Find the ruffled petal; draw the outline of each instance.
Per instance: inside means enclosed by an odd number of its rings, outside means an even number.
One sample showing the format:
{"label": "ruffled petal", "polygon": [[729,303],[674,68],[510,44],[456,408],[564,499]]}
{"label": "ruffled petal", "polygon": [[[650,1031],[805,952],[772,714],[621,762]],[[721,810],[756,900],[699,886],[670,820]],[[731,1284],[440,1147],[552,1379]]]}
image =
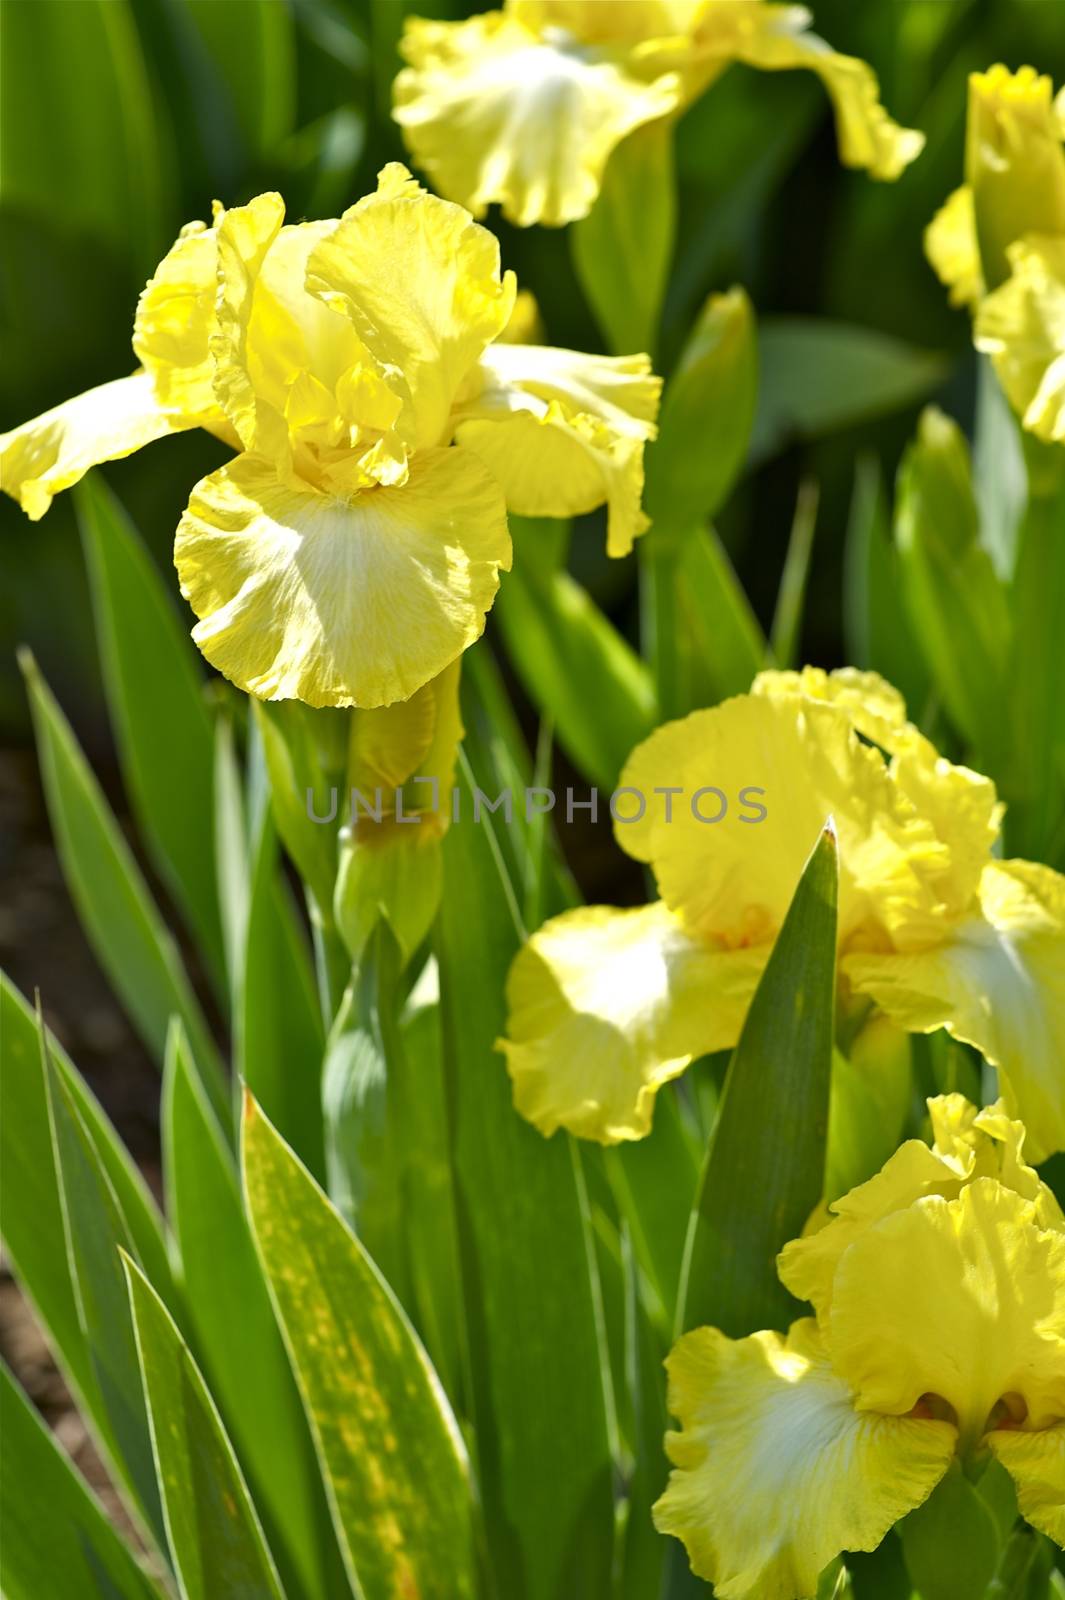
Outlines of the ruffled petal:
{"label": "ruffled petal", "polygon": [[991,1432],[987,1441],[996,1457],[1010,1473],[1017,1489],[1019,1510],[1026,1520],[1061,1546],[1065,1546],[1065,1422],[1042,1430],[1002,1429]]}
{"label": "ruffled petal", "polygon": [[825,701],[844,708],[853,727],[865,737],[888,751],[894,751],[900,736],[913,728],[907,719],[904,697],[890,683],[877,673],[853,668],[843,668],[830,671],[810,665],[796,671],[769,669],[756,674],[750,693],[780,700],[790,697]]}
{"label": "ruffled petal", "polygon": [[406,484],[398,488],[353,486],[345,498],[325,495],[278,477],[271,463],[244,455],[198,484],[177,532],[175,558],[183,591],[200,620],[192,635],[208,660],[247,692],[269,699],[298,698],[312,705],[377,706],[405,699],[445,668],[479,636],[497,588],[499,568],[510,566],[510,544],[502,495],[476,457],[458,448],[420,452]]}
{"label": "ruffled petal", "polygon": [[931,1194],[955,1198],[968,1176],[969,1167],[949,1162],[920,1140],[908,1140],[890,1157],[880,1172],[830,1205],[831,1219],[810,1234],[786,1244],[777,1261],[779,1279],[796,1299],[811,1303],[821,1320],[830,1310],[836,1272],[846,1250],[886,1216],[905,1209],[921,1198]]}
{"label": "ruffled petal", "polygon": [[792,1600],[815,1595],[822,1568],[841,1551],[874,1550],[891,1526],[926,1499],[947,1468],[955,1446],[955,1430],[946,1422],[859,1413],[845,1384],[832,1371],[812,1321],[794,1323],[786,1341],[768,1331],[734,1342],[715,1329],[701,1328],[682,1337],[669,1357],[669,1408],[681,1421],[682,1431],[667,1434],[667,1450],[675,1466],[666,1491],[653,1509],[657,1528],[684,1541],[694,1573],[714,1584],[718,1600]]}
{"label": "ruffled petal", "polygon": [[1009,400],[1022,419],[1024,427],[1046,441],[1065,441],[1065,237],[1032,235],[1011,245],[1007,253],[1012,276],[979,304],[975,326],[976,348],[989,355]]}
{"label": "ruffled petal", "polygon": [[264,193],[246,205],[223,213],[216,224],[218,259],[217,329],[209,339],[214,369],[214,388],[219,403],[246,449],[258,451],[280,465],[287,462],[287,429],[282,415],[257,386],[250,368],[249,333],[259,276],[268,253],[280,231],[284,216],[284,202],[277,193]]}
{"label": "ruffled petal", "polygon": [[651,374],[647,356],[611,358],[540,346],[505,344],[486,350],[477,372],[478,389],[454,413],[458,440],[481,456],[503,487],[509,509],[523,516],[571,516],[589,511],[606,502],[608,509],[608,553],[622,557],[648,523],[641,509],[644,444],[654,436],[661,381]]}
{"label": "ruffled petal", "polygon": [[733,0],[708,0],[694,35],[694,55],[710,62],[725,56],[763,70],[810,69],[821,79],[833,103],[841,161],[846,165],[867,170],[874,179],[894,180],[920,154],[926,140],[923,133],[901,127],[890,118],[880,102],[877,76],[864,61],[836,53],[825,41],[808,31],[810,13],[804,6],[767,4],[736,5]]}
{"label": "ruffled petal", "polygon": [[779,1279],[797,1299],[811,1302],[823,1323],[830,1308],[836,1270],[847,1248],[885,1217],[905,1209],[929,1195],[954,1200],[968,1182],[988,1176],[1032,1204],[1039,1228],[1064,1231],[1065,1223],[1056,1197],[1021,1156],[1026,1136],[1022,1123],[1008,1117],[1001,1103],[979,1109],[958,1093],[933,1097],[928,1103],[934,1141],[931,1149],[921,1140],[907,1140],[887,1161],[881,1171],[831,1204],[826,1221],[785,1246],[777,1261]]}
{"label": "ruffled petal", "polygon": [[843,956],[842,970],[856,991],[871,996],[882,1010],[909,1031],[928,1032],[943,1027],[957,1039],[975,1046],[1000,1071],[1005,1105],[1027,1127],[1029,1155],[1036,1162],[1065,1146],[1065,878],[1043,865],[1015,861],[990,863],[984,870],[979,887],[979,911],[957,925],[939,945],[909,954],[852,954]]}
{"label": "ruffled petal", "polygon": [[662,903],[633,910],[591,907],[570,911],[547,922],[518,953],[508,977],[508,1036],[499,1044],[507,1059],[517,1109],[547,1136],[560,1127],[605,1144],[641,1138],[650,1131],[655,1095],[662,1084],[682,1072],[695,1056],[735,1044],[767,952],[714,950],[689,937]]}
{"label": "ruffled petal", "polygon": [[[952,844],[898,792],[881,751],[859,740],[845,705],[795,694],[787,686],[785,692],[740,696],[662,727],[633,751],[620,782],[649,797],[644,819],[615,829],[622,848],[652,865],[663,898],[696,933],[736,946],[770,942],[779,930],[807,858],[828,817],[834,817],[840,848],[839,928],[841,944],[860,934],[883,949],[897,930],[934,932],[944,925],[952,907],[944,892],[951,882]],[[696,794],[714,786],[728,800],[728,810],[717,825],[698,820]],[[714,797],[697,803],[703,813],[722,806]],[[651,798],[670,786],[678,792],[674,800]],[[760,821],[752,813],[757,805],[765,810]]]}
{"label": "ruffled petal", "polygon": [[215,307],[217,291],[217,239],[214,227],[192,222],[186,226],[140,295],[135,316],[133,348],[142,366],[150,372],[157,397],[167,408],[191,417],[223,417],[213,387],[214,366],[210,353],[210,339],[217,330]]}
{"label": "ruffled petal", "polygon": [[885,1218],[850,1245],[838,1265],[825,1336],[836,1372],[852,1387],[858,1406],[884,1414],[905,1415],[926,1395],[945,1400],[958,1420],[963,1450],[977,1447],[1002,1405],[1018,1407],[1033,1428],[1065,1416],[1065,1234],[1040,1228],[1035,1205],[991,1178],[977,1178],[952,1201],[933,1195]]}
{"label": "ruffled petal", "polygon": [[456,24],[409,19],[400,48],[408,64],[394,84],[394,113],[414,159],[441,192],[481,217],[489,203],[499,202],[507,219],[523,227],[536,223],[559,226],[587,215],[597,197],[607,160],[618,143],[636,128],[671,112],[679,103],[680,83],[674,72],[646,82],[631,66],[623,43],[592,45],[556,26],[540,33],[509,14],[491,12]]}
{"label": "ruffled petal", "polygon": [[106,383],[62,404],[0,437],[0,487],[18,501],[31,520],[39,520],[49,508],[54,495],[78,482],[91,467],[106,461],[122,458],[160,437],[195,426],[199,419],[170,411],[159,402],[150,374],[141,370],[131,376]]}
{"label": "ruffled petal", "polygon": [[307,288],[332,309],[348,316],[360,338],[405,404],[398,428],[410,450],[444,443],[449,414],[458,388],[489,342],[505,330],[513,308],[516,290],[512,273],[501,277],[498,240],[459,207],[425,192],[398,163],[382,170],[377,192],[354,205],[311,254],[307,267]]}
{"label": "ruffled petal", "polygon": [[1033,233],[1065,234],[1065,153],[1053,107],[1051,79],[1026,65],[1014,72],[998,63],[986,71],[970,74],[965,157],[966,180],[972,193],[984,282],[990,290],[998,287],[1009,275],[1008,249],[1012,244]]}
{"label": "ruffled petal", "polygon": [[565,31],[587,43],[622,43],[633,44],[659,37],[688,31],[705,0],[624,0],[623,4],[603,4],[601,0],[505,0],[505,14],[522,22],[530,29],[539,33],[548,28]]}
{"label": "ruffled petal", "polygon": [[972,191],[966,184],[952,193],[925,230],[924,241],[926,256],[940,280],[950,291],[950,303],[955,306],[974,305],[985,292]]}

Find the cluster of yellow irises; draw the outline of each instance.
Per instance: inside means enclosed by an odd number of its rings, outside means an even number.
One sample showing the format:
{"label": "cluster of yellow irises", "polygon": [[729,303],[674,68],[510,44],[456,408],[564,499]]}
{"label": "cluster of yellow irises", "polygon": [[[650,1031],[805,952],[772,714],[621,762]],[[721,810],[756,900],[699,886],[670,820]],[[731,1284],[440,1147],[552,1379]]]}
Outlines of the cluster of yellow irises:
{"label": "cluster of yellow irises", "polygon": [[[618,825],[619,843],[654,872],[661,899],[642,909],[582,908],[535,932],[512,969],[505,1054],[518,1110],[547,1135],[560,1128],[607,1144],[648,1134],[657,1090],[698,1056],[734,1045],[811,843],[831,813],[840,844],[839,1005],[913,1032],[946,1029],[998,1068],[1003,1102],[979,1113],[956,1096],[931,1102],[933,1147],[912,1140],[780,1256],[781,1281],[815,1311],[788,1332],[731,1340],[711,1328],[685,1335],[670,1358],[673,1477],[655,1515],[725,1600],[782,1600],[814,1594],[821,1568],[840,1551],[870,1549],[932,1490],[954,1460],[989,1451],[1013,1474],[1023,1515],[1058,1542],[1065,1540],[1065,1222],[1050,1192],[1025,1162],[1065,1149],[1065,879],[1047,867],[997,854],[1002,809],[990,780],[945,760],[910,722],[896,691],[870,673],[763,672],[749,693],[661,728],[632,753],[622,786],[698,788],[708,771],[743,775],[784,799],[756,830],[705,827],[684,811]],[[234,448],[234,459],[196,484],[177,531],[174,560],[204,657],[250,695],[360,710],[359,757],[369,774],[402,782],[429,751],[450,772],[460,735],[456,662],[480,634],[511,552],[506,512],[564,517],[607,506],[609,554],[624,555],[642,530],[643,444],[654,436],[659,387],[646,357],[608,358],[528,343],[529,314],[491,234],[472,219],[496,202],[515,223],[560,225],[588,215],[614,148],[643,125],[676,116],[733,61],[768,70],[806,68],[820,76],[834,104],[842,160],[889,180],[918,155],[924,138],[887,117],[871,70],[811,34],[803,7],[738,0],[511,0],[462,23],[408,22],[394,110],[414,158],[446,198],[428,193],[398,164],[338,220],[287,224],[275,193],[186,226],[141,295],[133,334],[139,367],[0,438],[1,483],[33,519],[90,468],[173,432],[201,426]],[[1034,72],[996,69],[972,79],[966,180],[928,228],[928,255],[956,301],[974,308],[975,334],[1025,427],[1045,441],[1065,441],[1065,100]],[[381,858],[350,856],[355,920]]]}

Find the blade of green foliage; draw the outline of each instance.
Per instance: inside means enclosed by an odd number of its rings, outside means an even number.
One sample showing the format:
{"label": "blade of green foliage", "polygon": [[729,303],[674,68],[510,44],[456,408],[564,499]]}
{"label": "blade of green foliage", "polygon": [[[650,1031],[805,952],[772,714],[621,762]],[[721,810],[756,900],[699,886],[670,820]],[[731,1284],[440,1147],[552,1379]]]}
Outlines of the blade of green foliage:
{"label": "blade of green foliage", "polygon": [[158,258],[161,244],[162,207],[160,138],[148,79],[129,0],[81,0],[76,6],[18,5],[4,7],[4,43],[0,58],[0,194],[6,207],[17,207],[50,218],[61,195],[67,224],[74,230],[104,238],[122,262],[132,257],[133,277],[143,277]]}
{"label": "blade of green foliage", "polygon": [[115,1193],[71,1095],[49,1056],[42,1032],[42,1059],[69,1267],[79,1321],[101,1402],[100,1422],[111,1451],[160,1549],[166,1550],[166,1537],[152,1457],[148,1423],[139,1384],[137,1360],[119,1253],[135,1251],[133,1239]]}
{"label": "blade of green foliage", "polygon": [[[685,628],[683,582],[679,564],[690,531],[719,508],[742,469],[747,452],[757,391],[757,355],[752,308],[742,289],[709,297],[686,343],[665,391],[658,439],[648,447],[645,502],[653,524],[638,544],[642,652],[650,663],[661,720],[680,716],[698,702],[702,687],[698,644],[694,644],[691,625]],[[705,623],[716,630],[717,616],[711,612]]]}
{"label": "blade of green foliage", "polygon": [[220,990],[224,964],[215,872],[213,825],[213,736],[197,654],[145,546],[121,506],[97,473],[75,488],[78,517],[91,582],[97,639],[111,718],[127,790],[140,833],[169,892],[185,914]]}
{"label": "blade of green foliage", "polygon": [[236,1035],[237,1071],[315,1175],[324,1178],[325,1166],[321,1109],[321,1077],[325,1040],[308,948],[287,883],[279,875],[276,837],[269,814],[263,820],[254,852]]}
{"label": "blade of green foliage", "polygon": [[1028,497],[1028,483],[1020,426],[1002,390],[988,356],[980,356],[973,454],[973,488],[979,508],[980,534],[1000,577],[1007,580],[1015,571],[1020,528]]}
{"label": "blade of green foliage", "polygon": [[249,1095],[246,1099],[243,1126],[244,1181],[251,1224],[318,1449],[337,1529],[355,1591],[366,1600],[388,1600],[407,1593],[425,1600],[471,1600],[476,1593],[468,1470],[458,1429],[431,1365],[390,1289],[337,1212]]}
{"label": "blade of green foliage", "polygon": [[243,782],[235,747],[233,723],[226,715],[220,715],[215,726],[214,828],[219,905],[231,995],[231,1006],[235,1014],[239,1004],[239,984],[243,967],[250,898],[250,854]]}
{"label": "blade of green foliage", "polygon": [[908,1573],[922,1600],[969,1600],[984,1595],[998,1565],[1001,1542],[991,1511],[956,1462],[928,1499],[898,1525]]}
{"label": "blade of green foliage", "polygon": [[[805,73],[780,73],[771,80],[741,70],[728,72],[689,108],[676,131],[676,158],[682,193],[681,236],[667,301],[667,327],[685,328],[710,283],[727,281],[748,273],[752,251],[757,249],[775,191],[792,171],[801,145],[824,110],[824,95]],[[767,88],[772,96],[772,110],[767,114]]]}
{"label": "blade of green foliage", "polygon": [[689,1139],[675,1093],[668,1087],[657,1099],[652,1131],[646,1138],[604,1151],[607,1172],[618,1208],[628,1226],[635,1260],[645,1279],[649,1311],[657,1329],[667,1335],[672,1326],[688,1228],[699,1175],[699,1165],[693,1142]]}
{"label": "blade of green foliage", "polygon": [[570,238],[576,275],[611,349],[617,354],[653,352],[656,344],[660,309],[669,272],[676,224],[676,200],[672,158],[673,130],[667,121],[653,122],[629,135],[611,154],[598,197],[589,215],[570,226]]}
{"label": "blade of green foliage", "polygon": [[408,1011],[403,1010],[401,954],[389,927],[383,923],[373,936],[331,1034],[327,1062],[327,1136],[330,1142],[330,1192],[413,1322],[452,1398],[460,1394],[459,1281],[438,1006],[435,1002],[435,964],[418,982],[424,998],[412,997]]}
{"label": "blade of green foliage", "polygon": [[309,814],[308,795],[313,796],[314,815],[324,817],[330,813],[330,788],[343,789],[348,719],[342,711],[317,710],[294,701],[275,703],[252,701],[252,707],[260,733],[270,781],[272,809],[280,838],[313,896],[319,916],[330,919],[337,868],[337,829],[345,808],[339,800],[336,826],[314,821]]}
{"label": "blade of green foliage", "polygon": [[753,463],[762,462],[792,440],[815,438],[847,426],[900,410],[925,396],[942,382],[948,371],[944,358],[873,330],[816,318],[765,318],[759,325],[760,395],[749,455]]}
{"label": "blade of green foliage", "polygon": [[650,1508],[665,1488],[668,1466],[661,1443],[669,1423],[662,1380],[664,1345],[648,1318],[640,1294],[638,1270],[631,1250],[622,1250],[626,1303],[626,1370],[631,1401],[630,1446],[632,1469],[627,1485],[628,1500],[623,1563],[622,1600],[643,1600],[650,1595],[661,1595],[663,1575],[670,1553],[670,1541],[663,1540],[654,1527]]}
{"label": "blade of green foliage", "polygon": [[895,533],[909,617],[941,696],[956,727],[991,766],[1002,743],[1004,675],[1010,628],[1006,598],[986,549],[979,543],[979,528],[966,442],[954,422],[930,407],[922,415],[916,441],[909,447],[900,469],[895,519]]}
{"label": "blade of green foliage", "polygon": [[930,691],[929,675],[902,597],[899,555],[891,540],[890,522],[878,459],[871,455],[858,458],[844,548],[844,596],[843,619],[847,661],[857,667],[879,672],[903,694],[914,721],[921,716]]}
{"label": "blade of green foliage", "polygon": [[45,795],[56,845],[70,894],[89,942],[135,1026],[161,1065],[170,1015],[179,1014],[187,1030],[197,1064],[213,1097],[224,1104],[221,1062],[171,935],[166,928],[130,850],[67,721],[28,652],[20,656],[32,710]]}
{"label": "blade of green foliage", "polygon": [[775,1257],[787,1241],[798,1236],[823,1192],[833,1039],[838,861],[835,834],[829,825],[813,849],[763,975],[731,1061],[692,1216],[678,1308],[680,1330],[711,1323],[736,1338],[764,1328],[784,1328],[795,1313],[795,1303],[776,1278]]}
{"label": "blade of green foliage", "polygon": [[653,521],[684,528],[714,516],[738,478],[746,459],[758,390],[758,354],[753,308],[741,287],[709,297],[694,325],[666,387],[661,409],[658,439],[647,448],[644,504]]}
{"label": "blade of green foliage", "polygon": [[204,1369],[249,1477],[279,1561],[289,1556],[301,1592],[324,1597],[330,1593],[328,1555],[338,1556],[329,1531],[327,1507],[317,1488],[318,1477],[311,1442],[245,1216],[234,1159],[190,1062],[179,1024],[169,1039],[162,1102],[163,1155],[168,1214],[177,1239],[190,1328]]}
{"label": "blade of green foliage", "polygon": [[404,1177],[404,1199],[411,1221],[407,1239],[408,1267],[421,1335],[450,1396],[462,1395],[461,1275],[459,1262],[443,1065],[440,1007],[435,999],[417,1005],[413,999],[400,1021],[399,1046],[407,1066],[406,1102],[416,1107],[405,1143],[407,1162]]}
{"label": "blade of green foliage", "polygon": [[[307,195],[304,208],[310,216],[335,216],[344,212],[353,194],[360,192],[358,172],[365,154],[368,132],[365,101],[360,97],[359,103],[342,105],[297,130],[282,146],[288,177],[285,188]],[[355,57],[350,66],[345,62],[345,77],[349,83],[352,65],[360,81],[365,78],[366,59],[359,58],[360,41],[338,13],[322,0],[312,0],[301,8],[300,21],[322,49],[335,58]],[[358,95],[362,86],[361,81],[353,90]]]}
{"label": "blade of green foliage", "polygon": [[550,814],[533,806],[531,818],[522,797],[526,786],[545,790],[551,787],[550,736],[545,746],[543,729],[551,722],[547,717],[542,727],[535,767],[496,660],[487,648],[469,651],[464,660],[462,687],[462,712],[465,734],[463,747],[477,785],[492,799],[507,788],[515,795],[513,817],[498,839],[512,882],[522,884],[524,905],[544,908],[539,916],[527,920],[537,927],[544,917],[576,903],[580,897],[560,849]]}
{"label": "blade of green foliage", "polygon": [[834,1051],[824,1197],[831,1202],[869,1179],[883,1167],[901,1141],[912,1096],[912,1074],[909,1036],[900,1034],[880,1049],[859,1045],[849,1057]]}
{"label": "blade of green foliage", "polygon": [[178,1329],[148,1281],[128,1256],[123,1257],[144,1395],[151,1426],[151,1439],[169,1540],[183,1600],[211,1600],[220,1593],[233,1600],[283,1600],[280,1583],[243,1476],[213,1400]]}
{"label": "blade of green foliage", "polygon": [[[504,983],[520,939],[514,890],[505,878],[490,819],[453,825],[444,842],[445,882],[437,942],[456,1193],[472,1402],[489,1543],[499,1592],[532,1600],[609,1593],[614,1517],[611,1491],[613,1418],[582,1175],[576,1150],[565,1136],[546,1141],[514,1111],[504,1063],[494,1046],[505,1025]],[[461,761],[462,815],[472,815],[469,767]]]}
{"label": "blade of green foliage", "polygon": [[31,1403],[0,1362],[0,1502],[4,1509],[4,1535],[0,1543],[0,1589],[7,1600],[71,1600],[77,1596],[99,1596],[101,1600],[162,1600],[162,1592],[143,1571]]}
{"label": "blade of green foliage", "polygon": [[770,635],[771,650],[777,666],[783,670],[797,668],[801,659],[801,632],[805,598],[816,525],[819,494],[816,482],[807,479],[801,484],[790,534],[787,553],[780,580]]}
{"label": "blade of green foliage", "polygon": [[765,637],[719,537],[712,528],[692,528],[682,537],[677,564],[677,621],[687,652],[687,709],[715,703],[734,694],[747,692],[755,675],[767,665],[767,646]]}
{"label": "blade of green foliage", "polygon": [[217,72],[221,75],[233,100],[240,128],[253,161],[272,154],[277,143],[292,130],[295,107],[295,42],[292,10],[271,0],[242,0],[241,5],[217,4],[215,0],[184,0],[183,8],[199,32]]}
{"label": "blade of green foliage", "polygon": [[[1063,687],[1061,626],[1065,611],[1065,471],[1050,453],[1063,454],[1058,446],[1029,449],[1034,492],[1021,529],[1015,580],[1011,592],[1013,635],[1007,678],[1010,688],[1010,754],[1003,770],[995,774],[1010,805],[1005,824],[1010,851],[1065,867],[1065,691]],[[1047,482],[1041,480],[1040,469],[1049,469]]]}
{"label": "blade of green foliage", "polygon": [[[529,696],[542,713],[553,718],[558,740],[578,770],[592,782],[610,789],[631,749],[651,731],[657,721],[655,695],[647,668],[582,587],[566,571],[536,572],[518,565],[502,587],[493,611],[502,631],[508,655]],[[580,690],[590,683],[596,685],[594,697]]]}
{"label": "blade of green foliage", "polygon": [[[41,1057],[41,1037],[36,1016],[6,975],[0,972],[0,1229],[14,1271],[50,1336],[64,1371],[92,1418],[99,1412],[101,1403],[81,1327],[67,1263],[66,1244]],[[54,1066],[70,1095],[121,1208],[142,1262],[171,1299],[174,1295],[160,1215],[143,1179],[87,1086],[50,1032],[45,1041]]]}
{"label": "blade of green foliage", "polygon": [[400,1173],[402,1137],[390,1095],[388,1068],[380,1040],[373,1027],[372,974],[361,973],[358,985],[353,984],[344,996],[328,1040],[323,1072],[323,1100],[329,1195],[407,1310],[411,1311],[411,1289],[407,1275]]}

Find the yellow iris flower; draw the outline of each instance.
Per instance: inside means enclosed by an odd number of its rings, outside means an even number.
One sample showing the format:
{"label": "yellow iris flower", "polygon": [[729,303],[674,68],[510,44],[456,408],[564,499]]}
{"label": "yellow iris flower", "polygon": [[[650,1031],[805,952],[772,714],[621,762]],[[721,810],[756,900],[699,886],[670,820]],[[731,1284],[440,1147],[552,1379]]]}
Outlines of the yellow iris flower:
{"label": "yellow iris flower", "polygon": [[785,1337],[766,1331],[736,1341],[707,1326],[682,1336],[669,1357],[669,1406],[682,1428],[666,1436],[674,1471],[654,1512],[658,1528],[684,1541],[694,1573],[712,1582],[721,1600],[803,1600],[816,1594],[819,1572],[842,1551],[871,1551],[894,1524],[926,1499],[957,1456],[972,1469],[994,1456],[1013,1476],[1022,1516],[1061,1545],[1065,1540],[1065,1220],[1053,1195],[1022,1158],[1024,1128],[997,1105],[978,1113],[959,1095],[929,1101],[935,1142],[908,1141],[876,1176],[835,1203],[827,1226],[787,1246],[778,1259],[779,1278],[796,1298],[811,1301],[815,1315],[794,1322]]}
{"label": "yellow iris flower", "polygon": [[[560,1127],[607,1144],[646,1135],[657,1090],[701,1054],[733,1047],[811,847],[830,814],[835,820],[840,849],[839,970],[844,996],[864,996],[904,1030],[926,1032],[942,1028],[980,1050],[999,1070],[1006,1102],[1029,1126],[1029,1149],[1041,1159],[1065,1144],[1065,878],[1043,865],[993,856],[1002,812],[992,781],[943,759],[907,719],[900,695],[873,673],[762,673],[750,692],[662,727],[632,752],[617,794],[615,832],[621,848],[653,869],[661,900],[640,909],[579,908],[548,921],[519,952],[508,977],[508,1035],[502,1042],[518,1110],[548,1136]],[[747,786],[767,813],[759,822],[736,799]],[[705,788],[713,785],[730,805],[719,822],[720,801]]]}
{"label": "yellow iris flower", "polygon": [[607,503],[609,551],[623,555],[647,523],[641,511],[643,443],[653,436],[660,387],[644,356],[615,359],[513,342],[514,275],[501,275],[498,242],[460,207],[426,193],[400,165],[382,171],[377,191],[334,220],[285,225],[282,199],[271,193],[185,229],[139,298],[133,342],[141,370],[89,392],[0,438],[0,483],[35,520],[95,463],[118,458],[166,434],[200,425],[241,453],[196,485],[176,534],[175,559],[183,592],[199,619],[192,636],[208,660],[243,689],[264,699],[299,699],[311,705],[376,707],[408,698],[446,668],[478,637],[511,553],[506,511],[567,517]]}
{"label": "yellow iris flower", "polygon": [[973,307],[975,346],[990,356],[1005,393],[1027,429],[1048,442],[1065,440],[1065,89],[1054,102],[1051,80],[1026,66],[1013,74],[1000,64],[970,78],[965,184],[950,197],[926,231],[926,250],[934,269],[949,289],[952,303]]}
{"label": "yellow iris flower", "polygon": [[409,65],[395,79],[394,112],[414,159],[442,192],[482,216],[488,203],[499,202],[509,221],[561,225],[588,215],[599,191],[608,159],[617,145],[637,128],[681,111],[734,61],[767,70],[806,68],[820,76],[834,104],[842,161],[884,179],[894,179],[921,150],[924,135],[895,125],[879,103],[876,77],[866,63],[836,53],[808,29],[810,14],[804,7],[751,0],[507,0],[503,8],[459,22],[408,20],[400,49]]}

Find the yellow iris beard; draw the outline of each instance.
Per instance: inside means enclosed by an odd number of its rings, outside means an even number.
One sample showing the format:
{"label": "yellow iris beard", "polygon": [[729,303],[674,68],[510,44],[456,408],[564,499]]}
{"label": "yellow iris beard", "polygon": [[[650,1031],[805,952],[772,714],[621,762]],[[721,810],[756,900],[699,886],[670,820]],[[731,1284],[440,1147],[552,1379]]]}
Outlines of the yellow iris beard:
{"label": "yellow iris beard", "polygon": [[95,463],[118,458],[165,434],[200,425],[241,453],[195,486],[177,532],[175,558],[183,592],[199,618],[193,636],[205,656],[238,686],[265,699],[298,698],[313,706],[378,707],[407,699],[445,670],[479,635],[511,554],[506,509],[564,517],[608,504],[610,553],[623,554],[647,523],[640,509],[644,443],[654,436],[660,384],[643,356],[619,360],[499,340],[513,338],[514,279],[500,270],[498,242],[460,207],[426,193],[399,164],[383,170],[377,190],[336,220],[285,225],[281,197],[271,193],[184,230],[139,299],[133,343],[142,370],[67,403],[0,438],[0,483],[34,519]]}
{"label": "yellow iris beard", "polygon": [[639,911],[586,907],[547,921],[518,955],[509,976],[507,1036],[502,1043],[518,1109],[546,1135],[560,1127],[605,1143],[642,1138],[650,1129],[655,1094],[696,1056],[735,1045],[752,996],[810,850],[829,814],[835,819],[840,849],[839,949],[841,978],[849,992],[867,996],[900,1027],[913,1031],[947,1030],[998,1066],[1007,1102],[1029,1127],[1030,1149],[1040,1157],[1065,1146],[1065,878],[1041,865],[993,858],[1001,813],[991,781],[942,759],[910,723],[898,694],[873,674],[806,669],[803,673],[763,673],[748,694],[662,727],[632,753],[620,783],[648,798],[672,785],[690,795],[707,783],[762,788],[768,816],[754,828],[730,816],[713,826],[698,820],[688,806],[647,805],[641,820],[615,823],[619,845],[654,871],[661,900]]}
{"label": "yellow iris beard", "polygon": [[784,1249],[779,1274],[792,1293],[812,1300],[816,1316],[794,1322],[786,1338],[766,1331],[735,1341],[708,1327],[684,1335],[669,1357],[670,1408],[683,1425],[665,1441],[675,1469],[655,1511],[656,1525],[685,1543],[693,1569],[725,1600],[802,1600],[815,1594],[821,1569],[841,1551],[872,1550],[895,1523],[927,1498],[958,1451],[972,1458],[991,1451],[1014,1477],[1021,1514],[1060,1544],[1065,1538],[1065,1223],[1055,1198],[1022,1159],[1023,1127],[995,1106],[979,1114],[958,1095],[929,1101],[936,1143],[907,1142],[876,1177],[836,1203],[827,1225]]}
{"label": "yellow iris beard", "polygon": [[876,75],[862,62],[836,53],[808,29],[810,15],[803,7],[741,0],[507,0],[504,9],[450,24],[410,18],[401,45],[408,65],[395,80],[394,113],[415,160],[442,192],[482,216],[488,204],[499,201],[507,218],[521,225],[560,225],[587,215],[595,202],[611,152],[636,128],[676,113],[701,93],[734,60],[765,70],[808,69],[821,77],[836,111],[841,159],[880,178],[893,179],[921,152],[924,135],[895,125],[879,103]]}

